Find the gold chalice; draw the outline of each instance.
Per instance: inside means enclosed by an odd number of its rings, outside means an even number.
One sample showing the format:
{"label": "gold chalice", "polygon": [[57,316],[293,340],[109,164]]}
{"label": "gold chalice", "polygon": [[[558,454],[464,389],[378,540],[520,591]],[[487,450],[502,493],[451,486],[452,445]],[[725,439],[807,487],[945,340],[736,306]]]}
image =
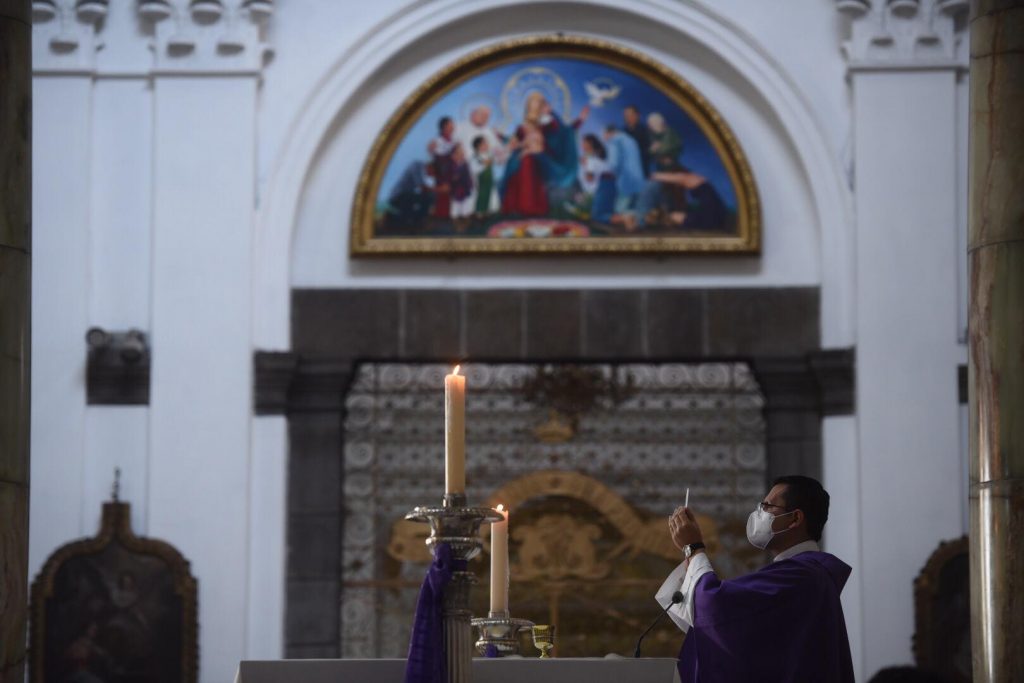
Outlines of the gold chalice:
{"label": "gold chalice", "polygon": [[555,627],[552,625],[534,625],[532,628],[532,635],[535,648],[542,652],[539,658],[550,658],[549,652],[554,646]]}

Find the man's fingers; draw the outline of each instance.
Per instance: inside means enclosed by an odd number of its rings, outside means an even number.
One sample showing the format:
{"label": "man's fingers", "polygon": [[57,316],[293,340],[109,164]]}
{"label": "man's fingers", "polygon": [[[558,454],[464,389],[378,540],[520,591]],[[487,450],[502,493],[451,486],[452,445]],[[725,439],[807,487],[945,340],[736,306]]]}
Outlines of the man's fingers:
{"label": "man's fingers", "polygon": [[684,508],[683,511],[684,514],[689,521],[696,522],[695,516],[689,508]]}

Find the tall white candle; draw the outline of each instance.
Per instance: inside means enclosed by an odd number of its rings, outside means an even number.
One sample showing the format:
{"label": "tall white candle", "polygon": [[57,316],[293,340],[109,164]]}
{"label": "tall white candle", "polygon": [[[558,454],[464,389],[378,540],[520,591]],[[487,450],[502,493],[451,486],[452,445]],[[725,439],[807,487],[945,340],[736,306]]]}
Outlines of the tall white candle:
{"label": "tall white candle", "polygon": [[459,366],[457,365],[452,374],[445,376],[445,491],[449,494],[461,494],[465,492],[465,377],[458,374]]}
{"label": "tall white candle", "polygon": [[504,613],[508,611],[509,571],[508,542],[508,527],[509,513],[503,509],[503,505],[498,505],[496,510],[503,515],[502,521],[496,521],[491,524],[491,576],[490,609],[492,613]]}

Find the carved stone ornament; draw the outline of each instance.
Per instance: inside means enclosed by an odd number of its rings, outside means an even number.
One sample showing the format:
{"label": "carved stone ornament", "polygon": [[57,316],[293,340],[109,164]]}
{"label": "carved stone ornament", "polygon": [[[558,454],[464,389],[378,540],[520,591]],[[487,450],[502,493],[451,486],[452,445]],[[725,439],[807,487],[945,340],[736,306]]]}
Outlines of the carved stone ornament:
{"label": "carved stone ornament", "polygon": [[848,38],[841,45],[851,69],[966,68],[965,18],[968,5],[967,0],[836,0],[836,7],[839,12],[850,18]]}
{"label": "carved stone ornament", "polygon": [[[85,75],[111,69],[119,73],[143,76],[152,73],[222,73],[257,74],[261,71],[270,48],[267,42],[267,26],[273,14],[273,0],[248,0],[238,3],[226,3],[222,0],[191,0],[187,2],[168,0],[137,0],[112,3],[108,0],[32,0],[33,37],[33,69],[35,73],[73,73]],[[97,61],[97,53],[106,46],[122,47],[133,40],[151,48],[137,53],[145,55],[129,65],[101,66]],[[123,15],[133,11],[138,20],[125,21]]]}
{"label": "carved stone ornament", "polygon": [[136,536],[131,529],[129,504],[116,501],[112,501],[103,505],[102,524],[97,536],[72,542],[57,549],[49,558],[31,588],[29,681],[36,683],[53,680],[140,680],[182,683],[195,683],[198,678],[197,584],[187,560],[174,547],[164,541]]}

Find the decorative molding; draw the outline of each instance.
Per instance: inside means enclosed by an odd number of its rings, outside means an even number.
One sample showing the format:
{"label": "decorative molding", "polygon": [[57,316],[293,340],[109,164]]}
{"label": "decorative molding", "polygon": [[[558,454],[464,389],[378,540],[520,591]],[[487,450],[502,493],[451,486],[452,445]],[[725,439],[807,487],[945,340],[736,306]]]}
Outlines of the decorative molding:
{"label": "decorative molding", "polygon": [[751,366],[768,400],[766,410],[807,410],[817,412],[824,416],[853,415],[855,402],[855,354],[853,349],[829,349],[812,352],[803,356],[775,358],[755,358]]}
{"label": "decorative molding", "polygon": [[967,0],[836,0],[836,9],[849,18],[849,36],[841,45],[851,71],[866,70],[967,69],[965,18],[968,6]]}
{"label": "decorative molding", "polygon": [[[756,358],[750,364],[768,400],[766,410],[815,411],[824,416],[852,415],[855,407],[855,354],[853,349],[829,349],[794,357]],[[328,412],[343,412],[343,399],[353,379],[358,360],[345,358],[327,359],[306,358],[291,352],[273,352],[257,351],[254,355],[254,409],[256,415],[285,415],[295,413]],[[622,359],[638,361],[643,359]]]}
{"label": "decorative molding", "polygon": [[855,397],[855,349],[828,349],[813,353],[808,356],[808,363],[817,383],[818,393],[818,407],[823,416],[848,415],[854,413]]}
{"label": "decorative molding", "polygon": [[[270,51],[267,41],[267,29],[274,10],[274,0],[243,0],[229,3],[223,0],[120,0],[113,4],[108,0],[32,0],[33,35],[33,69],[35,74],[58,74],[103,75],[96,58],[97,52],[107,44],[123,44],[127,41],[141,41],[149,48],[145,63],[130,65],[131,74],[140,76],[192,74],[220,75],[224,74],[259,75]],[[108,14],[118,13],[119,20],[114,22]],[[134,12],[130,20],[122,15],[127,12]],[[126,68],[120,64],[117,76]]]}
{"label": "decorative molding", "polygon": [[241,74],[259,74],[270,51],[267,41],[267,28],[273,13],[273,0],[247,0],[236,5],[228,5],[221,0],[190,0],[186,7],[169,0],[142,0],[137,7],[139,15],[153,29],[154,53],[153,73],[158,75],[201,74],[216,75],[228,73]]}
{"label": "decorative molding", "polygon": [[51,72],[88,74],[95,70],[96,52],[103,47],[104,41],[101,35],[101,25],[109,10],[109,0],[32,0],[33,35],[32,39],[33,57],[33,70],[35,74]]}
{"label": "decorative molding", "polygon": [[148,405],[150,392],[151,353],[145,334],[137,330],[130,330],[126,332],[108,332],[99,328],[91,328],[86,335],[88,350],[86,377],[87,403],[91,405]]}
{"label": "decorative molding", "polygon": [[304,358],[289,352],[267,352],[257,351],[254,355],[254,411],[256,415],[284,415],[298,413],[341,413],[344,408],[344,397],[353,378],[356,364],[353,359],[320,359]]}
{"label": "decorative molding", "polygon": [[258,352],[254,353],[254,411],[256,415],[269,415],[284,414],[287,409],[290,389],[297,371],[298,359],[295,354],[286,352]]}

